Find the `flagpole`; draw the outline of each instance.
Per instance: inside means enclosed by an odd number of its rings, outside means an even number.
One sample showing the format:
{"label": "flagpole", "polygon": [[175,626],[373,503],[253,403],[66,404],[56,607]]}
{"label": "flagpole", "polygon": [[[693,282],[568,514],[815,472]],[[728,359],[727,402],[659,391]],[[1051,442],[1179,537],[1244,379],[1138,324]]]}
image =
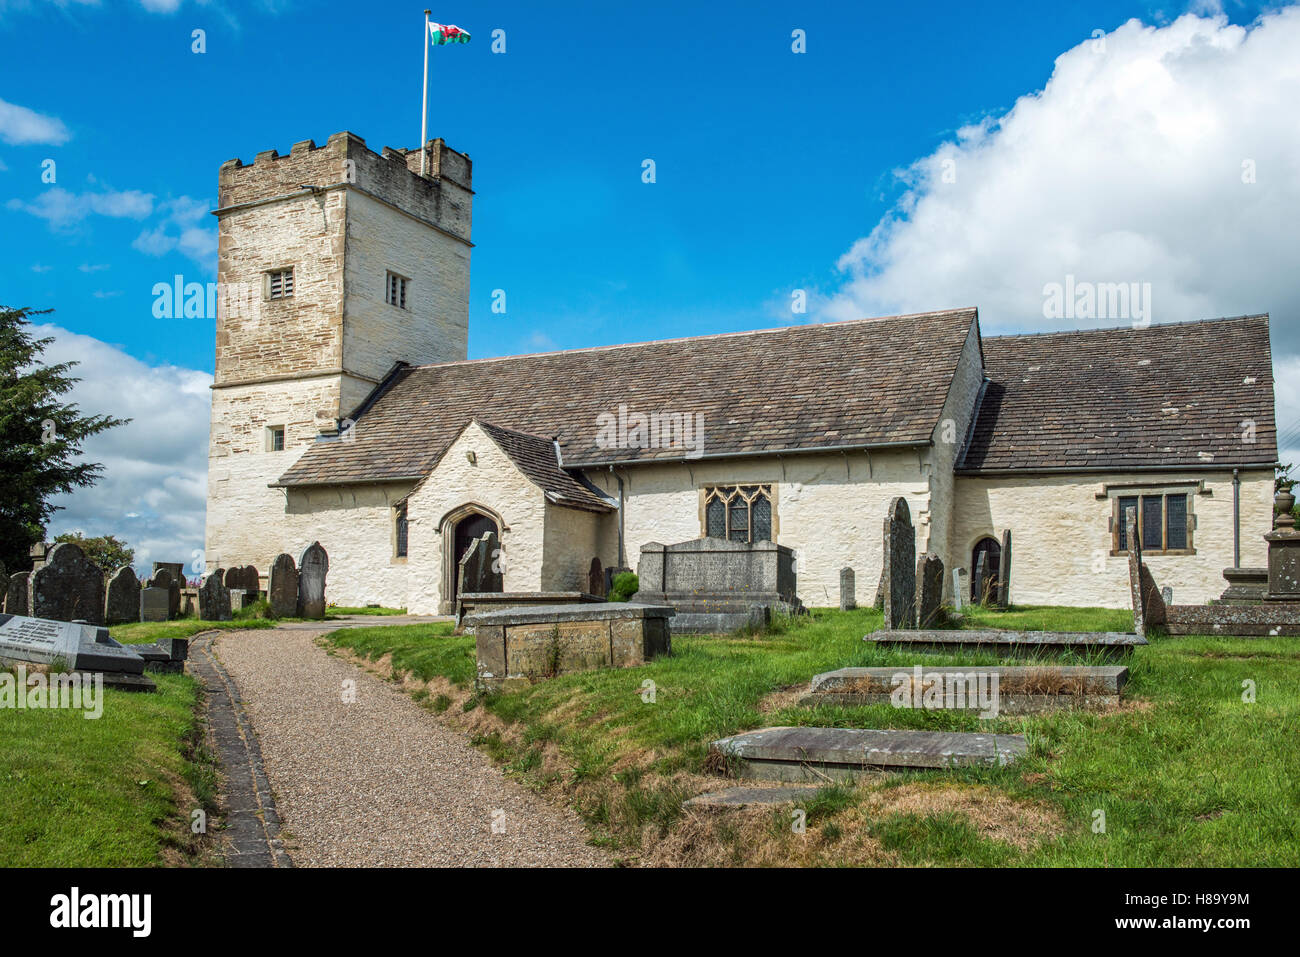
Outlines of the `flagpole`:
{"label": "flagpole", "polygon": [[424,56],[423,97],[421,135],[419,147],[421,152],[421,176],[427,175],[428,153],[426,145],[427,138],[428,69],[430,40],[429,31],[429,18],[431,11],[427,9],[424,12],[424,27],[423,34]]}

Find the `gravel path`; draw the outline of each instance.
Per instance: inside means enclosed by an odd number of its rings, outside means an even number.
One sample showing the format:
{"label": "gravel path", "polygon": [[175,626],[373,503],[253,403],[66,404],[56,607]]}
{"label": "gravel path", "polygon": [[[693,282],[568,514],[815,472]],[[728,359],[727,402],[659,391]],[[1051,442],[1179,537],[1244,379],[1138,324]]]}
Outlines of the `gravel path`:
{"label": "gravel path", "polygon": [[[279,629],[225,634],[215,644],[219,658],[236,684],[258,739],[293,863],[299,866],[597,866],[609,864],[603,853],[587,844],[588,832],[574,812],[554,807],[508,779],[458,733],[446,727],[393,687],[315,646],[316,631]],[[355,680],[355,703],[343,703],[343,681]]]}

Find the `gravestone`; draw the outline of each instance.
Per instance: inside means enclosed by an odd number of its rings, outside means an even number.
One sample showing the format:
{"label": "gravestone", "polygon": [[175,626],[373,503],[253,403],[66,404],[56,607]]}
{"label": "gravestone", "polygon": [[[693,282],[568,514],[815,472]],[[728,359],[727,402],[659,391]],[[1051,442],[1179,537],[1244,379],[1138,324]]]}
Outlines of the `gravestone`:
{"label": "gravestone", "polygon": [[143,674],[144,662],[135,651],[116,642],[109,637],[107,629],[99,626],[20,616],[5,616],[0,623],[0,660],[8,662],[26,662],[48,665],[60,660],[69,671],[100,671]]}
{"label": "gravestone", "polygon": [[229,591],[224,585],[224,570],[218,568],[201,580],[197,593],[199,619],[207,621],[227,621],[232,619],[231,603]]}
{"label": "gravestone", "polygon": [[884,536],[884,627],[891,630],[914,628],[916,609],[916,577],[915,533],[906,500],[901,496],[893,499],[883,524]]}
{"label": "gravestone", "polygon": [[32,545],[29,550],[29,555],[33,564],[33,571],[42,568],[46,564],[49,554],[53,547],[52,543],[46,542],[39,542]]}
{"label": "gravestone", "polygon": [[252,565],[234,567],[225,571],[224,585],[229,589],[242,589],[252,593],[254,601],[260,591],[260,580],[258,570]]}
{"label": "gravestone", "polygon": [[28,596],[29,572],[15,572],[10,574],[7,583],[4,609],[5,613],[26,616],[29,610],[28,605]]}
{"label": "gravestone", "polygon": [[1000,609],[1005,610],[1009,607],[1009,589],[1012,545],[1010,529],[1006,529],[1003,534],[1000,555],[1000,563],[997,587],[997,604]]}
{"label": "gravestone", "polygon": [[155,562],[154,561],[152,571],[154,575],[161,570],[166,570],[172,580],[180,589],[184,589],[188,583],[184,563],[177,563]]}
{"label": "gravestone", "polygon": [[882,572],[878,582],[876,591],[873,602],[874,609],[878,611],[883,611],[884,605],[885,583],[885,575],[882,561]]}
{"label": "gravestone", "polygon": [[170,599],[169,588],[153,585],[149,585],[140,589],[139,607],[138,612],[140,621],[155,622],[167,621],[170,614]]}
{"label": "gravestone", "polygon": [[840,570],[840,588],[839,607],[841,611],[852,610],[856,608],[855,587],[855,573],[851,567],[845,567]]}
{"label": "gravestone", "polygon": [[963,568],[955,568],[952,572],[954,591],[954,606],[956,611],[961,612],[963,605],[963,601],[964,589],[962,580],[965,572]]}
{"label": "gravestone", "polygon": [[326,581],[329,564],[326,551],[317,540],[304,550],[299,561],[298,602],[298,617],[310,619],[321,619],[325,617],[326,601],[325,597]]}
{"label": "gravestone", "polygon": [[1140,532],[1137,520],[1137,509],[1131,507],[1125,510],[1125,517],[1131,594],[1134,618],[1134,631],[1139,636],[1145,636],[1149,625],[1164,625],[1166,618],[1166,607],[1158,587],[1142,560]]}
{"label": "gravestone", "polygon": [[587,582],[587,593],[603,597],[609,593],[604,588],[604,570],[598,556],[593,558],[590,565]]}
{"label": "gravestone", "polygon": [[273,562],[268,577],[268,598],[273,616],[277,618],[293,617],[297,610],[299,575],[293,557],[286,553],[280,553]]}
{"label": "gravestone", "polygon": [[805,612],[798,595],[795,555],[791,548],[768,541],[744,542],[708,537],[669,545],[653,542],[642,544],[637,572],[640,588],[634,599],[638,603],[673,606],[677,613],[670,623],[673,633],[720,634],[746,627],[762,628],[775,611],[793,615]]}
{"label": "gravestone", "polygon": [[1167,606],[1173,604],[1173,591],[1171,586],[1164,586],[1161,590],[1162,599]]}
{"label": "gravestone", "polygon": [[47,555],[43,566],[31,573],[29,600],[31,617],[61,621],[79,620],[96,625],[103,624],[105,590],[104,573],[73,543],[60,543],[52,548]]}
{"label": "gravestone", "polygon": [[458,593],[498,592],[503,590],[503,578],[499,568],[498,540],[495,532],[489,531],[482,536],[473,540],[459,562],[458,575]]}
{"label": "gravestone", "polygon": [[181,586],[167,568],[160,568],[155,562],[155,570],[152,577],[148,583],[148,587],[155,587],[165,589],[168,599],[167,619],[174,619],[179,617],[181,600]]}
{"label": "gravestone", "polygon": [[922,629],[933,628],[941,612],[944,571],[942,560],[935,553],[927,553],[918,560],[916,572],[917,606],[916,615],[917,627]]}
{"label": "gravestone", "polygon": [[978,557],[972,582],[972,602],[976,605],[981,605],[985,603],[985,590],[988,579],[988,552],[981,552]]}
{"label": "gravestone", "polygon": [[104,616],[103,620],[105,624],[110,625],[139,620],[141,585],[132,567],[128,565],[118,569],[110,579],[107,586]]}

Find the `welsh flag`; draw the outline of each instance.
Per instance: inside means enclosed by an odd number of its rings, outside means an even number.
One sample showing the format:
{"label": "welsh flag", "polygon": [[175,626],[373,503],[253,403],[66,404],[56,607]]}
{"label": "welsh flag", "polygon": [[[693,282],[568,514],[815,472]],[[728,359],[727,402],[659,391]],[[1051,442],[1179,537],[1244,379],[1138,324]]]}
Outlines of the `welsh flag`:
{"label": "welsh flag", "polygon": [[454,25],[445,25],[434,22],[429,22],[430,37],[433,45],[442,45],[454,43],[468,43],[472,37],[468,32]]}

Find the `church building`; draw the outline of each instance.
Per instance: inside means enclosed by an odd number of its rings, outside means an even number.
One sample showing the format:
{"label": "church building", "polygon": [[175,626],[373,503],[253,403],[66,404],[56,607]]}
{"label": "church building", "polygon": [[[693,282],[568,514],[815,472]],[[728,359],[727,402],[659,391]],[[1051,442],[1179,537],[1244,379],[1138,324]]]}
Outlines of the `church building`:
{"label": "church building", "polygon": [[435,138],[421,150],[373,150],[345,131],[319,147],[310,141],[222,165],[219,180],[219,309],[212,404],[205,558],[207,569],[253,564],[265,573],[275,556],[320,541],[329,554],[328,599],[340,605],[382,604],[428,615],[454,609],[457,563],[470,541],[489,529],[498,535],[505,591],[586,591],[590,562],[636,568],[641,545],[712,537],[780,543],[795,551],[799,597],[806,606],[836,605],[840,569],[855,569],[860,602],[870,603],[882,565],[882,524],[891,498],[905,496],[917,527],[917,549],[967,571],[1012,531],[1011,602],[1125,608],[1129,602],[1122,509],[1138,508],[1146,562],[1179,603],[1203,603],[1223,592],[1225,566],[1264,566],[1277,456],[1268,315],[1122,328],[984,337],[974,308],[468,361],[467,355],[473,189],[471,159]]}

